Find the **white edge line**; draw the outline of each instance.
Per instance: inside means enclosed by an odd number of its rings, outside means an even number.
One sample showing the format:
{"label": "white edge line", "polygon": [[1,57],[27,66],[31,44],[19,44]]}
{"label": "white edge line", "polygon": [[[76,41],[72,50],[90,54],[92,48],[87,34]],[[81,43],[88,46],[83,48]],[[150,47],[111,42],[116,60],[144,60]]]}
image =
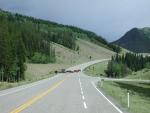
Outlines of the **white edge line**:
{"label": "white edge line", "polygon": [[[55,76],[54,77],[52,77],[50,79],[48,78],[48,79],[44,79],[45,80],[38,81],[34,83],[31,83],[31,84],[27,84],[25,86],[20,86],[21,88],[17,89],[16,90],[14,89],[14,91],[10,91],[11,92],[3,93],[3,94],[0,94],[0,97],[5,96],[5,95],[9,95],[41,84],[52,79],[57,77],[58,75]],[[7,89],[2,91],[6,91]],[[27,85],[27,86],[26,86]],[[15,87],[14,87],[15,88]],[[17,87],[16,87],[17,88]],[[8,90],[9,90],[9,89]]]}
{"label": "white edge line", "polygon": [[107,100],[119,113],[123,113],[120,109],[111,102],[100,90],[95,86],[94,82],[91,82],[94,88]]}
{"label": "white edge line", "polygon": [[83,94],[82,98],[84,101],[85,98]]}
{"label": "white edge line", "polygon": [[86,102],[83,102],[85,110],[86,108],[87,110],[87,107]]}
{"label": "white edge line", "polygon": [[81,91],[83,91],[82,87],[81,86]]}
{"label": "white edge line", "polygon": [[83,95],[83,91],[81,91],[82,96]]}

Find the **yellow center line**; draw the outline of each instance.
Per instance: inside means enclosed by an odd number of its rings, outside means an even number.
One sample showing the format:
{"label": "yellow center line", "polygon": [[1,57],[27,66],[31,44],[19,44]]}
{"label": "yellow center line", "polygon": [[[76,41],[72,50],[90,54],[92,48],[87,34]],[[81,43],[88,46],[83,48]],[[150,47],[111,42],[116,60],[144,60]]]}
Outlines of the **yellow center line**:
{"label": "yellow center line", "polygon": [[62,84],[66,79],[64,79],[55,84],[47,90],[44,92],[34,97],[19,107],[9,113],[18,113],[22,111],[27,108],[33,104],[37,101],[44,97],[45,96],[49,94],[47,93],[49,93]]}

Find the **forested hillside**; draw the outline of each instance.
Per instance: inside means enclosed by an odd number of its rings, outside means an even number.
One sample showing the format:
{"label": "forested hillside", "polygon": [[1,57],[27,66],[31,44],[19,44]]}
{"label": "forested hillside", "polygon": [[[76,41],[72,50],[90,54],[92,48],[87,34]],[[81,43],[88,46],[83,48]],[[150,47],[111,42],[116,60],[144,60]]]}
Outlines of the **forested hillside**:
{"label": "forested hillside", "polygon": [[62,45],[70,49],[75,50],[79,50],[80,48],[76,43],[76,39],[79,38],[85,39],[104,47],[114,51],[120,51],[120,48],[111,44],[110,44],[101,37],[96,35],[95,33],[78,28],[72,26],[68,26],[55,23],[39,19],[36,19],[32,17],[22,16],[24,15],[10,13],[2,10],[0,10],[0,53],[1,51],[0,58],[0,80],[3,81],[18,81],[24,79],[24,72],[26,68],[27,67],[23,64],[27,61],[27,62],[40,63],[44,63],[55,62],[56,60],[55,53],[55,49],[50,42],[54,42]]}
{"label": "forested hillside", "polygon": [[150,53],[150,28],[148,27],[146,27],[141,29],[139,28],[134,28],[129,31],[122,37],[118,40],[114,42],[113,43],[123,47],[131,51],[139,53]]}
{"label": "forested hillside", "polygon": [[118,55],[112,57],[111,61],[109,61],[107,68],[107,70],[105,70],[106,75],[109,77],[118,77],[116,78],[124,77],[133,71],[135,72],[141,70],[145,68],[148,68],[149,70],[150,66],[150,56],[145,56],[131,53],[127,53],[124,55],[120,55],[116,54]]}
{"label": "forested hillside", "polygon": [[[34,22],[24,20],[20,18],[19,17],[18,15],[14,15],[10,13],[5,13],[7,12],[0,11],[0,53],[1,51],[0,58],[0,80],[5,81],[18,81],[22,79],[24,79],[24,72],[26,68],[26,67],[24,64],[26,60],[27,59],[32,62],[33,59],[33,61],[37,60],[36,61],[40,59],[42,63],[46,62],[50,62],[55,61],[55,54],[54,50],[51,46],[51,45],[44,35],[44,33],[43,32],[39,32],[37,28],[36,30],[36,24],[32,23]],[[40,56],[41,54],[41,58],[38,59],[36,58]],[[44,62],[42,62],[43,59]]]}

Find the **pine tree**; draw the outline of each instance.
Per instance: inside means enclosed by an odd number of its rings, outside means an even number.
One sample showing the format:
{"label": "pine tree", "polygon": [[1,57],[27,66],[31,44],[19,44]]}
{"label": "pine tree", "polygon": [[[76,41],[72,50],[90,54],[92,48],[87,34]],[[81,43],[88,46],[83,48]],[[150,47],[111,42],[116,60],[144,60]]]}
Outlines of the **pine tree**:
{"label": "pine tree", "polygon": [[25,47],[23,43],[22,38],[20,36],[22,35],[18,34],[17,37],[18,40],[16,41],[17,49],[17,55],[18,63],[17,63],[19,68],[17,74],[17,78],[18,82],[20,79],[24,79],[24,74],[25,68],[24,63],[26,59],[26,56]]}

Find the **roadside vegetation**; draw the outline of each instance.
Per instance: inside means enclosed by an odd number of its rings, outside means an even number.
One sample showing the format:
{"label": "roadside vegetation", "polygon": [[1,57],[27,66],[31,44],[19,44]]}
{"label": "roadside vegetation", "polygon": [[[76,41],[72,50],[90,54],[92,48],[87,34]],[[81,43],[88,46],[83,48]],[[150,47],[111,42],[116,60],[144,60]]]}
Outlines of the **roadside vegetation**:
{"label": "roadside vegetation", "polygon": [[131,53],[127,53],[122,55],[117,54],[117,55],[112,57],[108,64],[107,69],[106,68],[105,72],[107,76],[108,77],[117,78],[121,78],[126,76],[132,73],[132,72],[136,72],[145,68],[149,69],[150,67],[150,58],[149,56],[145,56]]}
{"label": "roadside vegetation", "polygon": [[104,70],[106,70],[108,63],[108,61],[103,61],[105,62],[98,63],[88,67],[83,71],[88,75],[95,77],[105,77],[106,76]]}
{"label": "roadside vegetation", "polygon": [[[126,110],[132,113],[149,113],[150,99],[150,84],[146,83],[144,85],[144,83],[126,82],[121,82],[105,81],[101,81],[104,83],[102,83],[99,81],[97,85],[100,90],[101,90],[105,93],[108,98],[110,97],[114,98],[112,99],[117,105],[121,105],[126,112]],[[142,65],[145,67],[141,68],[140,66],[140,70],[136,71],[132,71],[132,68],[128,69],[130,70],[130,73],[125,75],[126,76],[117,76],[117,78],[137,79],[146,80],[150,80],[150,71],[149,64],[150,63],[146,62]],[[91,66],[85,69],[85,73],[91,76],[104,77],[108,77],[106,71],[108,68],[107,63],[108,65],[108,61],[106,62],[99,63]],[[128,109],[127,93],[129,93],[130,97],[130,105]],[[134,59],[132,59],[132,65],[134,60],[137,60],[138,63],[140,61],[135,58],[135,53],[134,55]],[[149,58],[147,57],[141,57],[144,60]],[[137,58],[140,59],[139,56],[136,55]],[[116,79],[116,76],[109,76],[111,77],[115,77]],[[118,68],[118,69],[122,67],[118,66]],[[138,65],[137,64],[137,68],[139,69]],[[113,58],[113,60],[115,59],[117,58]],[[116,66],[118,65],[116,65],[112,64]],[[136,69],[134,68],[133,68],[134,70]],[[110,60],[109,62],[111,62]],[[116,67],[114,68],[116,69]],[[113,67],[112,65],[111,66]]]}
{"label": "roadside vegetation", "polygon": [[[134,113],[149,113],[150,99],[150,84],[130,83],[132,82],[115,82],[105,81],[104,80],[102,88],[101,85],[100,81],[98,84],[98,88],[101,90],[103,90],[106,94],[107,95],[111,96],[118,103],[124,108],[126,108],[129,112]],[[129,93],[130,97],[130,104],[128,109],[127,93]]]}
{"label": "roadside vegetation", "polygon": [[[87,75],[98,77],[107,77],[107,76],[105,72],[106,68],[107,70],[108,61],[104,61],[106,62],[98,63],[88,67],[84,70]],[[145,80],[150,80],[150,68],[145,68],[136,72],[132,72],[126,76],[122,78],[130,79],[134,79]]]}
{"label": "roadside vegetation", "polygon": [[124,78],[130,79],[134,79],[145,80],[150,80],[150,68],[145,68],[141,70],[136,72],[132,72],[132,74],[130,74]]}

